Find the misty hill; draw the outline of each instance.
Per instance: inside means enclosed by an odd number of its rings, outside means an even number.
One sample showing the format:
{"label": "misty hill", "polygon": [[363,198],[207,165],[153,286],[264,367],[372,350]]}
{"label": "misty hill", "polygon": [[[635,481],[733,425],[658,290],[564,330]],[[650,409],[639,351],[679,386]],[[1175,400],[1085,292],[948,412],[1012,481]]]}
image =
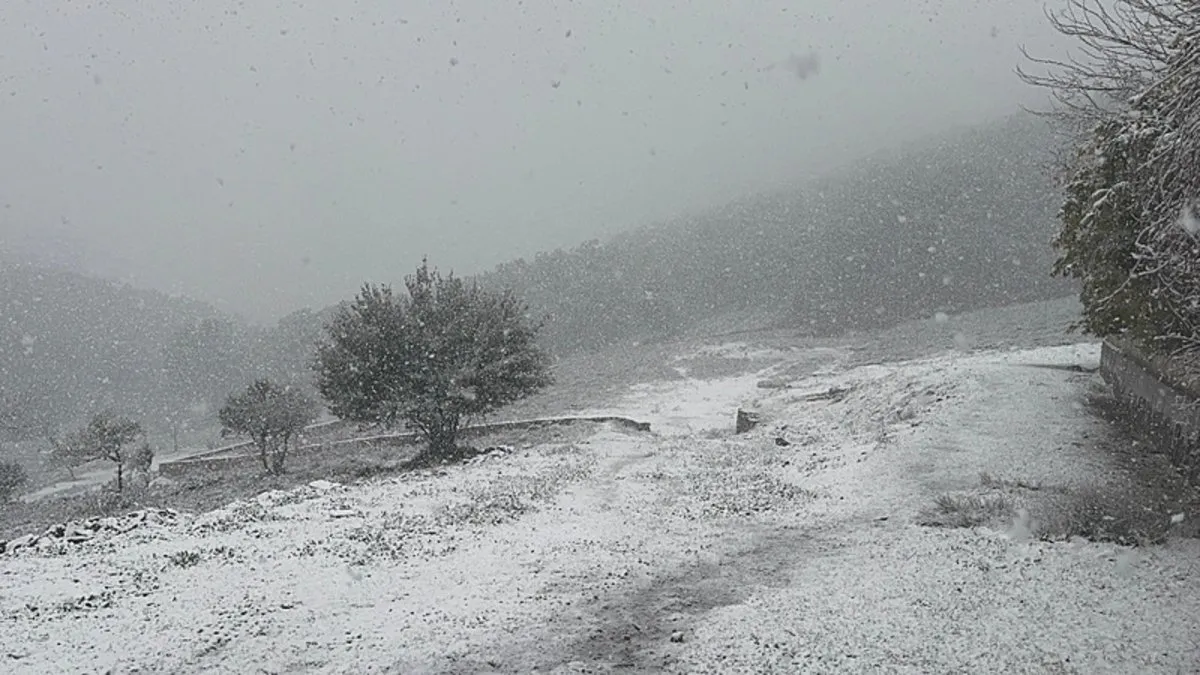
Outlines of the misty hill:
{"label": "misty hill", "polygon": [[817,336],[890,325],[912,318],[1063,296],[1076,290],[1070,282],[1049,277],[1058,192],[1044,170],[1052,158],[1055,136],[1042,120],[1022,113],[996,123],[947,135],[863,162],[853,169],[822,179],[795,191],[754,196],[696,216],[633,231],[606,242],[591,241],[571,250],[558,250],[504,264],[480,277],[484,283],[514,288],[537,313],[549,315],[546,340],[557,351],[593,348],[625,339],[670,336],[724,314],[766,313],[769,325],[795,327]]}
{"label": "misty hill", "polygon": [[290,315],[270,329],[247,326],[204,303],[75,274],[24,265],[7,265],[0,269],[0,404],[8,415],[19,414],[34,436],[76,424],[81,418],[110,407],[138,418],[151,430],[163,434],[167,427],[211,428],[213,409],[230,391],[261,375],[285,381],[304,382],[308,377],[308,358],[323,321],[321,315],[304,310]]}
{"label": "misty hill", "polygon": [[[915,318],[1063,296],[1075,290],[1070,282],[1049,277],[1058,192],[1042,170],[1051,157],[1054,136],[1041,120],[1020,114],[992,125],[952,134],[877,157],[792,191],[753,196],[694,216],[629,232],[603,243],[596,240],[504,264],[478,277],[484,284],[514,288],[538,314],[550,316],[544,336],[548,347],[561,354],[632,340],[662,338],[712,327],[722,317],[736,317],[733,327],[792,327],[817,336],[892,325]],[[0,270],[0,401],[34,397],[41,424],[60,428],[107,406],[141,417],[151,430],[188,427],[212,431],[215,408],[228,393],[263,375],[291,383],[310,384],[312,347],[335,308],[296,311],[269,328],[248,326],[203,303],[67,273],[8,264]]]}

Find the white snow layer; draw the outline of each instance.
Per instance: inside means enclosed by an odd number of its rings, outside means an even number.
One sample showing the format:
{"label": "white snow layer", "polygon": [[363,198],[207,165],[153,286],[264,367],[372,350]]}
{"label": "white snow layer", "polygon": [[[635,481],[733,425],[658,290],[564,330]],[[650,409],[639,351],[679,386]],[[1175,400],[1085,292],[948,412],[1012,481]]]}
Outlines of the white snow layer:
{"label": "white snow layer", "polygon": [[[605,430],[576,445],[541,445],[482,462],[346,487],[322,482],[63,550],[26,550],[0,558],[0,668],[5,672],[336,673],[513,672],[843,673],[1027,672],[1148,673],[1200,672],[1200,545],[1186,540],[1134,553],[1111,545],[1040,542],[1011,531],[923,528],[914,522],[936,494],[977,484],[979,471],[1030,482],[1071,483],[1104,473],[1105,462],[1073,442],[1101,429],[1078,405],[1095,376],[1024,364],[1096,365],[1095,344],[862,367],[794,382],[789,389],[757,389],[758,376],[641,387],[613,409],[657,424],[652,435]],[[764,424],[742,437],[728,432],[739,404],[762,411]],[[810,395],[833,388],[849,391],[826,401]]]}

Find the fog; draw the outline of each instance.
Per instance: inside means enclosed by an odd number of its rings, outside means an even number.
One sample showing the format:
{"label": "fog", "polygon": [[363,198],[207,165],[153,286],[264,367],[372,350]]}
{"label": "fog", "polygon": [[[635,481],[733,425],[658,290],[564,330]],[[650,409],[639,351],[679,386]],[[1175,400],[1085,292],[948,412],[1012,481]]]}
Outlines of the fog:
{"label": "fog", "polygon": [[1003,116],[1038,97],[1014,76],[1022,44],[1044,53],[1055,46],[1040,3],[1030,0],[896,2],[891,0],[728,3],[566,2],[387,2],[323,3],[145,2],[69,3],[43,1],[11,2],[0,15],[0,122],[4,139],[0,184],[0,258],[55,264],[207,300],[260,320],[274,319],[300,306],[321,306],[349,296],[363,280],[396,281],[427,253],[435,264],[465,272],[726,201],[741,194],[791,185],[872,152],[944,129]]}

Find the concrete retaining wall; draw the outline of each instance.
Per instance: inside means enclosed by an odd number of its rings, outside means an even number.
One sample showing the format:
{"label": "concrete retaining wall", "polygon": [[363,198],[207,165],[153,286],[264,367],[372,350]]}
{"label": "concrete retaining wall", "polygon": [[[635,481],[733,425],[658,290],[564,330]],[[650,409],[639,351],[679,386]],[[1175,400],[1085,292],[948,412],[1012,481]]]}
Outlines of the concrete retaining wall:
{"label": "concrete retaining wall", "polygon": [[[208,472],[219,472],[234,469],[252,471],[262,468],[261,459],[252,445],[241,444],[188,458],[159,464],[159,475],[174,478]],[[476,425],[463,429],[459,437],[464,439],[475,438],[492,433],[505,431],[535,429],[584,423],[610,424],[640,432],[649,432],[651,424],[617,416],[593,416],[589,417],[560,417],[513,421]],[[306,429],[305,442],[289,452],[289,459],[308,454],[336,449],[341,452],[360,447],[407,447],[416,444],[419,439],[415,433],[394,433],[373,435],[344,439],[312,442],[312,437]],[[350,424],[339,428],[343,432]],[[328,430],[334,431],[331,425]]]}
{"label": "concrete retaining wall", "polygon": [[1133,423],[1153,438],[1157,445],[1169,453],[1173,464],[1182,469],[1194,480],[1200,479],[1200,374],[1194,361],[1148,354],[1130,343],[1109,339],[1102,344],[1101,373],[1129,412]]}

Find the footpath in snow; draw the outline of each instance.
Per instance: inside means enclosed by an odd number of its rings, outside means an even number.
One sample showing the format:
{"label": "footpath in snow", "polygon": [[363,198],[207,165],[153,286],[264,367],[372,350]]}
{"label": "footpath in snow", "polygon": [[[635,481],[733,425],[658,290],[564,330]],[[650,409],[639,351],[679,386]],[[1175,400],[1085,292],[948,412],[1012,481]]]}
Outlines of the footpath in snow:
{"label": "footpath in snow", "polygon": [[[603,428],[580,442],[546,443],[464,465],[349,486],[319,482],[299,490],[265,494],[211,513],[152,520],[119,536],[0,556],[0,641],[3,672],[340,673],[571,673],[594,672],[739,673],[1171,673],[1200,671],[1200,545],[1189,539],[1135,551],[1105,544],[1039,541],[1027,519],[978,528],[933,528],[919,524],[938,494],[979,489],[981,472],[1012,482],[1067,486],[1108,477],[1111,467],[1081,439],[1104,432],[1082,405],[1097,376],[1029,365],[1097,365],[1098,347],[1079,346],[947,356],[905,363],[843,368],[836,354],[821,355],[827,365],[787,381],[785,366],[751,376],[639,386],[623,403],[597,412],[624,414],[654,423],[651,435]],[[765,421],[747,435],[732,435],[733,411],[742,404],[760,410]]]}

